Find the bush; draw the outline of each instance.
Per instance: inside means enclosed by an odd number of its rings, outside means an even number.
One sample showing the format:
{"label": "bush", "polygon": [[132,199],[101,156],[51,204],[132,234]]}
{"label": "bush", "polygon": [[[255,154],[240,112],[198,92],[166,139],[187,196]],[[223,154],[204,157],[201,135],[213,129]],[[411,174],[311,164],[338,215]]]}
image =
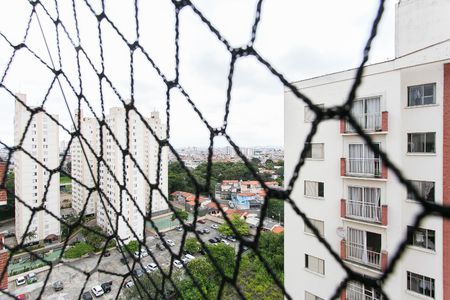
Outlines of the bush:
{"label": "bush", "polygon": [[134,240],[132,241],[131,241],[124,247],[129,251],[127,252],[133,253],[137,251],[138,251],[139,247],[139,245],[138,241]]}
{"label": "bush", "polygon": [[84,242],[80,242],[65,251],[63,257],[69,259],[79,258],[80,257],[91,252],[93,252],[94,248],[90,245]]}
{"label": "bush", "polygon": [[186,239],[184,247],[184,250],[192,254],[194,254],[200,251],[201,247],[200,243],[199,243],[195,237],[191,237]]}

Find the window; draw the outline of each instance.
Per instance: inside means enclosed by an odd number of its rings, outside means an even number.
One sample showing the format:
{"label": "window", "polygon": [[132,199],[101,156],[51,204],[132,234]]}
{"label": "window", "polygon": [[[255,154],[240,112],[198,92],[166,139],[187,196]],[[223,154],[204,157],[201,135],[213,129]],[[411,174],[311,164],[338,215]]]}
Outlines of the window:
{"label": "window", "polygon": [[[419,193],[421,197],[425,199],[426,201],[433,202],[435,201],[435,182],[425,181],[410,180],[410,182],[416,189]],[[416,198],[411,190],[408,190],[407,195],[407,199],[418,201],[419,199]]]}
{"label": "window", "polygon": [[415,228],[411,226],[408,226],[407,229],[408,244],[411,245],[435,251],[435,232],[436,231],[427,229],[419,228]]}
{"label": "window", "polygon": [[414,292],[433,298],[435,297],[435,279],[431,278],[421,275],[407,271],[407,289]]}
{"label": "window", "polygon": [[317,159],[323,159],[324,157],[324,144],[322,143],[308,143],[310,144],[305,144],[305,147],[309,147],[307,150],[306,154],[306,158]]}
{"label": "window", "polygon": [[304,184],[304,194],[305,196],[314,197],[324,197],[324,184],[323,182],[307,181],[305,179]]}
{"label": "window", "polygon": [[[315,114],[313,110],[312,110],[307,106],[305,106],[304,109],[304,121],[305,123],[309,123],[313,122],[315,118]],[[324,110],[324,104],[318,104],[316,105],[319,109]]]}
{"label": "window", "polygon": [[415,106],[424,105],[435,104],[435,83],[431,83],[433,84],[426,84],[408,87],[408,106]]}
{"label": "window", "polygon": [[[321,236],[324,236],[324,221],[317,220],[315,219],[310,219],[309,217],[309,220],[312,224],[319,232]],[[314,234],[311,228],[310,229],[306,223],[304,225],[304,231],[305,233]]]}
{"label": "window", "polygon": [[306,291],[305,292],[305,300],[322,300],[324,299],[317,296]]}
{"label": "window", "polygon": [[433,132],[428,132],[426,133],[408,133],[408,152],[411,153],[435,153],[435,133]]}
{"label": "window", "polygon": [[310,255],[305,254],[305,268],[306,268],[312,271],[323,275],[325,274],[324,265],[324,260],[321,259]]}

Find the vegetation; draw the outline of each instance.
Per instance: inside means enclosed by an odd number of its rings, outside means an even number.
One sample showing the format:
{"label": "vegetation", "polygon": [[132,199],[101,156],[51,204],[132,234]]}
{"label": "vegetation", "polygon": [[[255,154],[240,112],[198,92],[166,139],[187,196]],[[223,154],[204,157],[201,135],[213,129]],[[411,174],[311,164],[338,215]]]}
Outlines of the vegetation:
{"label": "vegetation", "polygon": [[5,186],[7,190],[7,203],[6,205],[0,206],[0,221],[6,219],[13,218],[15,213],[14,209],[15,205],[14,190],[14,173],[12,172],[8,172],[6,180]]}
{"label": "vegetation", "polygon": [[269,199],[268,208],[266,213],[266,217],[269,217],[281,223],[284,223],[284,201],[279,199],[277,199],[271,198],[273,199]]}
{"label": "vegetation", "polygon": [[60,178],[60,184],[64,184],[71,183],[71,178],[65,175],[62,175],[61,173]]}
{"label": "vegetation", "polygon": [[85,239],[88,244],[93,247],[94,251],[97,251],[103,248],[104,244],[107,240],[105,236],[101,227],[97,226],[90,227],[91,231],[85,228],[82,229],[81,232]]}
{"label": "vegetation", "polygon": [[189,216],[189,213],[185,211],[178,210],[172,215],[171,219],[173,222],[176,218],[177,220],[177,216],[183,221],[187,221]]}
{"label": "vegetation", "polygon": [[125,247],[127,251],[128,252],[133,253],[137,251],[138,251],[139,247],[139,245],[138,241],[134,240],[133,240],[129,242]]}
{"label": "vegetation", "polygon": [[[241,219],[239,215],[236,214],[231,216],[231,222],[232,224],[240,235],[243,236],[249,235],[249,226],[245,221],[244,219]],[[219,226],[218,231],[224,235],[227,236],[233,236],[235,235],[233,231],[227,223],[223,223],[223,224]]]}
{"label": "vegetation", "polygon": [[186,239],[184,247],[184,250],[192,254],[198,253],[200,251],[201,247],[200,243],[198,241],[195,237],[191,237]]}
{"label": "vegetation", "polygon": [[[246,298],[250,299],[277,300],[283,300],[283,295],[281,291],[275,283],[256,254],[250,250],[245,252],[242,258],[237,279],[237,283]],[[151,278],[156,285],[156,287],[152,284],[147,276],[140,277],[138,285],[125,291],[124,299],[138,299],[142,294],[145,298],[160,299],[166,299],[164,298],[195,300],[203,298],[194,282],[190,276],[181,276],[177,269],[172,279],[181,294],[176,294],[174,287],[166,281],[164,289],[162,289],[162,279],[159,272],[150,273]],[[200,256],[188,263],[187,267],[195,280],[208,299],[217,299],[223,277],[218,271],[208,256]],[[266,232],[261,235],[259,246],[259,250],[281,282],[284,282],[283,267],[283,248],[284,238],[282,233],[278,235],[270,232]],[[235,256],[235,252],[233,248],[224,244],[217,244],[208,246],[209,251],[220,269],[228,276],[232,276],[236,265]],[[224,299],[230,300],[239,298],[233,286],[226,285],[222,297]],[[157,293],[157,289],[164,291],[164,297]]]}
{"label": "vegetation", "polygon": [[90,253],[94,251],[94,248],[90,245],[89,244],[84,242],[81,242],[76,244],[70,248],[65,250],[63,257],[68,259],[72,259],[81,257],[86,254]]}

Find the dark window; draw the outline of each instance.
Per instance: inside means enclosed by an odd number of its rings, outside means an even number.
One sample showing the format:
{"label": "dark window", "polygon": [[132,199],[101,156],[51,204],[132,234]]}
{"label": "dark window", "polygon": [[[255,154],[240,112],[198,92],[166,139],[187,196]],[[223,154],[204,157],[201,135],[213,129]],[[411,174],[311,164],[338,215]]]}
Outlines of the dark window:
{"label": "dark window", "polygon": [[[410,180],[410,182],[416,189],[421,197],[425,199],[426,201],[433,202],[435,201],[435,182],[425,181]],[[420,199],[417,199],[412,191],[413,190],[408,190],[407,197],[407,199],[418,201]]]}
{"label": "dark window", "polygon": [[424,105],[435,104],[435,83],[431,83],[433,84],[427,84],[408,87],[408,106],[417,106]]}
{"label": "dark window", "polygon": [[418,274],[407,271],[407,289],[414,292],[433,298],[435,297],[435,280],[432,278],[428,277]]}
{"label": "dark window", "polygon": [[428,132],[426,133],[408,133],[408,152],[411,153],[435,153],[435,133],[433,132]]}
{"label": "dark window", "polygon": [[429,249],[434,251],[435,249],[435,231],[421,228],[415,228],[411,226],[407,226],[408,240],[408,244],[411,245],[427,249]]}

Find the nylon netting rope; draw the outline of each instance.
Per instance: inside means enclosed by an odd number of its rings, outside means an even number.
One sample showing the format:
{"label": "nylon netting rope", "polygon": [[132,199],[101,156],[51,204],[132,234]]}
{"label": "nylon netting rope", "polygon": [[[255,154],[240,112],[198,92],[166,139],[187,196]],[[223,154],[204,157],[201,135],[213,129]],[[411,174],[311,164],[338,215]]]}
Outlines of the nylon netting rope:
{"label": "nylon netting rope", "polygon": [[[225,288],[232,287],[237,298],[246,299],[237,281],[244,247],[249,247],[262,263],[269,275],[287,299],[292,298],[280,279],[274,272],[258,247],[269,198],[273,197],[284,200],[311,229],[318,239],[346,273],[345,280],[336,283],[334,298],[338,298],[349,281],[356,281],[378,290],[387,298],[382,285],[393,271],[404,253],[407,243],[406,237],[401,241],[386,270],[377,278],[369,278],[355,272],[344,263],[339,255],[313,225],[307,216],[290,196],[304,164],[309,145],[321,124],[330,120],[345,119],[369,146],[372,151],[380,156],[385,166],[393,172],[401,183],[418,198],[423,210],[415,217],[414,227],[418,227],[424,218],[433,215],[450,219],[450,209],[438,204],[427,202],[407,179],[384,151],[374,145],[370,135],[366,134],[357,121],[350,113],[356,93],[363,79],[363,74],[384,8],[384,0],[380,0],[375,19],[350,91],[346,101],[343,105],[322,109],[293,85],[253,47],[257,35],[263,1],[259,0],[255,9],[255,15],[249,41],[245,47],[234,48],[214,25],[202,13],[190,0],[172,0],[175,17],[175,77],[169,78],[152,58],[149,51],[140,44],[139,12],[137,0],[134,3],[135,32],[137,39],[131,42],[106,13],[103,1],[101,11],[97,13],[88,0],[83,2],[97,21],[101,66],[95,65],[82,43],[79,27],[82,21],[77,18],[76,2],[72,0],[72,11],[76,29],[76,38],[69,33],[58,9],[61,3],[55,0],[56,15],[50,12],[44,1],[30,1],[31,11],[27,21],[27,28],[21,43],[13,43],[6,34],[0,32],[1,38],[8,44],[12,51],[0,80],[0,87],[31,114],[20,142],[11,148],[4,140],[0,142],[9,152],[7,166],[9,166],[15,152],[22,152],[50,174],[48,184],[55,173],[64,174],[88,191],[83,213],[94,192],[98,194],[100,204],[113,210],[118,217],[115,221],[106,213],[111,228],[117,229],[119,217],[123,219],[141,247],[147,251],[162,273],[161,282],[156,282],[154,278],[146,276],[155,289],[155,293],[142,289],[138,289],[141,299],[170,298],[165,291],[171,289],[180,297],[179,288],[173,279],[174,273],[173,260],[179,258],[188,233],[192,232],[205,250],[215,269],[222,278],[217,298],[222,298]],[[44,114],[70,136],[69,144],[64,153],[64,158],[68,155],[70,146],[76,141],[80,144],[83,157],[87,160],[88,155],[95,157],[98,166],[102,165],[120,191],[136,204],[123,178],[118,178],[105,159],[103,150],[97,151],[81,132],[81,118],[70,111],[66,96],[70,92],[78,101],[77,107],[87,106],[100,128],[100,138],[106,132],[120,149],[124,164],[127,158],[134,163],[152,192],[156,191],[167,203],[170,210],[175,213],[175,208],[160,188],[160,163],[163,149],[170,149],[192,182],[196,192],[193,226],[188,226],[185,220],[174,214],[183,227],[180,253],[176,253],[162,238],[161,242],[171,255],[169,270],[164,270],[145,242],[139,241],[138,234],[124,217],[121,210],[111,206],[109,197],[95,179],[94,186],[90,186],[63,170],[63,159],[58,167],[50,168],[21,146],[35,114]],[[235,65],[241,58],[252,56],[298,98],[314,112],[315,117],[293,173],[284,190],[275,189],[268,186],[248,159],[229,135],[227,130]],[[179,82],[180,48],[179,44],[180,32],[179,13],[189,8],[225,47],[231,55],[223,125],[217,129],[207,121],[189,94]],[[236,153],[267,193],[261,209],[261,217],[254,238],[250,240],[242,237],[218,202],[210,188],[214,140],[218,136],[224,136]],[[131,151],[129,137],[123,148],[113,130],[105,120],[102,85],[98,86],[101,97],[101,115],[97,115],[82,87],[83,79],[80,64],[81,59],[85,60],[101,82],[110,87],[125,109],[127,120],[132,113],[144,123],[147,130],[158,143],[158,166],[156,182],[150,180]],[[209,143],[207,161],[207,173],[204,185],[197,180],[170,142],[171,90],[179,91],[209,132]],[[233,275],[227,274],[211,254],[195,229],[197,224],[200,203],[198,199],[201,192],[206,192],[216,204],[239,241]],[[141,53],[154,69],[166,86],[166,107],[167,127],[163,136],[157,134],[134,103],[134,68],[133,57],[136,52]],[[10,68],[19,52],[27,52],[39,63],[54,74],[40,107],[31,107],[21,100],[5,82]],[[131,100],[127,101],[105,71],[103,55],[104,47],[101,34],[103,22],[108,24],[127,47],[130,55]],[[68,237],[78,227],[102,236],[107,240],[100,254],[95,268],[90,271],[86,271],[74,264],[60,263],[84,275],[86,280],[80,285],[78,298],[81,294],[95,272],[122,277],[120,288],[115,297],[119,298],[126,280],[136,266],[144,267],[140,259],[133,259],[132,263],[126,265],[128,271],[124,274],[99,267],[106,251],[108,242],[114,240],[120,245],[116,231],[111,234],[95,231],[84,223],[81,215],[73,224],[57,216],[44,206],[32,207],[8,189],[8,194],[13,194],[17,202],[23,204],[32,213],[26,232],[28,232],[33,216],[43,210],[69,229]],[[45,109],[44,105],[52,89],[58,89],[62,92],[66,107],[71,117],[72,129],[65,126]],[[76,53],[76,66],[79,82],[78,86],[62,68],[60,42],[61,36],[69,40]],[[38,22],[50,57],[42,57],[27,45],[26,41],[35,18]],[[13,254],[20,250],[44,262],[49,268],[38,297],[42,297],[55,266],[25,247],[23,241],[14,247],[4,246]],[[186,273],[203,299],[208,297],[187,267]],[[43,19],[53,24],[55,35],[44,32],[41,25]],[[57,57],[51,55],[46,39],[52,39],[57,46]],[[159,234],[159,229],[145,212],[139,209],[139,213],[146,222],[150,222]],[[100,168],[88,167],[93,178],[99,178]],[[136,286],[142,284],[140,278],[131,276]],[[60,259],[68,246],[68,239],[65,239]],[[129,136],[129,125],[126,121],[126,135]],[[4,291],[12,298],[16,297],[10,292]],[[62,83],[70,88],[62,89]],[[0,277],[5,277],[6,268]],[[6,171],[2,182],[6,182]],[[12,261],[12,254],[7,262]]]}

